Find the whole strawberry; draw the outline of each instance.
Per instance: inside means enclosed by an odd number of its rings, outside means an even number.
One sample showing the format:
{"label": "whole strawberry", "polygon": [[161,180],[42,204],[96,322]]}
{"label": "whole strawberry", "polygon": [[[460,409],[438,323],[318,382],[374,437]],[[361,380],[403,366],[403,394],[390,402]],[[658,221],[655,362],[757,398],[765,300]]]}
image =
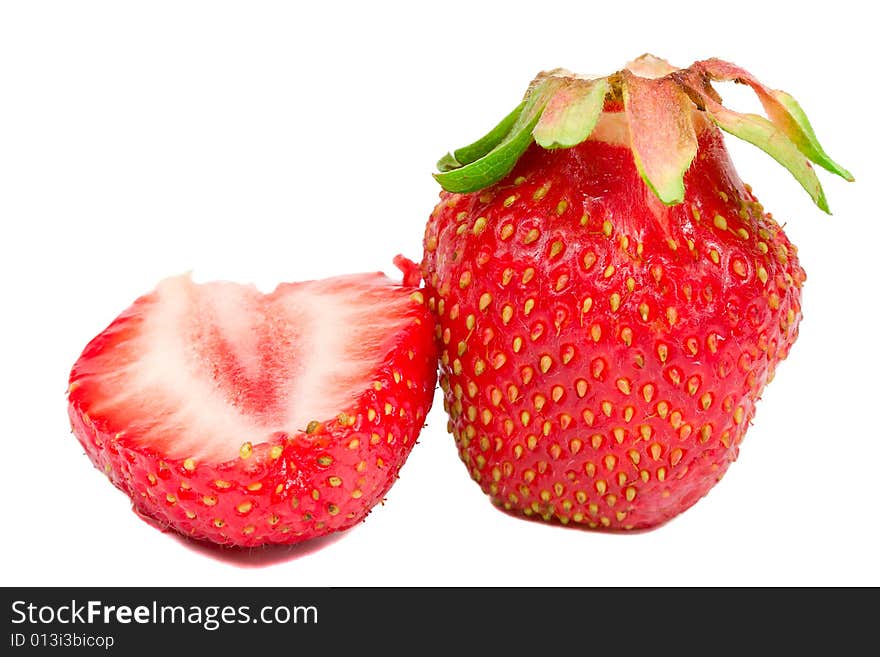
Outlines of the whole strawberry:
{"label": "whole strawberry", "polygon": [[411,285],[419,280],[415,263],[400,260],[407,284],[400,285],[379,274],[363,274],[281,285],[268,296],[249,286],[218,282],[196,285],[187,276],[168,279],[133,304],[87,346],[70,373],[69,412],[73,430],[94,465],[131,498],[135,511],[163,528],[171,528],[188,537],[236,546],[297,542],[347,528],[361,521],[389,490],[416,441],[432,401],[437,374],[431,321],[422,293]]}
{"label": "whole strawberry", "polygon": [[[803,274],[795,247],[738,176],[727,155],[720,128],[761,147],[791,171],[823,211],[828,208],[810,160],[851,181],[850,174],[830,160],[819,145],[802,110],[790,95],[766,88],[746,72],[719,60],[703,61],[681,70],[647,54],[609,77],[588,79],[559,70],[541,74],[531,85],[522,104],[484,138],[441,159],[437,179],[445,189],[426,227],[422,271],[437,324],[444,400],[459,453],[476,483],[503,509],[552,522],[613,530],[649,528],[674,517],[705,495],[735,459],[762,390],[797,338]],[[724,107],[710,82],[730,79],[751,86],[770,117],[739,114]]]}

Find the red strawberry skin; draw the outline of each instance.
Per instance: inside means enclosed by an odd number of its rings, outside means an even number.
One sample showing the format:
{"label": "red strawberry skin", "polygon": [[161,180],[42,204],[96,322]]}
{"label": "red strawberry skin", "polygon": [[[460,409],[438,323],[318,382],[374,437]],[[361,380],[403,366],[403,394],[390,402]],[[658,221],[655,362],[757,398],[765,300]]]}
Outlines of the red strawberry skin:
{"label": "red strawberry skin", "polygon": [[422,269],[436,320],[444,401],[460,456],[474,480],[496,505],[515,514],[587,528],[625,530],[655,527],[685,510],[707,493],[735,459],[762,390],[796,339],[801,314],[800,295],[805,276],[793,246],[734,171],[717,128],[705,127],[700,134],[698,154],[685,176],[685,198],[682,204],[664,207],[641,180],[629,147],[591,139],[569,149],[545,150],[533,144],[505,179],[482,191],[465,194],[443,192],[426,228]]}
{"label": "red strawberry skin", "polygon": [[[345,529],[359,523],[390,489],[414,444],[431,405],[436,379],[436,360],[431,319],[419,290],[398,285],[389,295],[396,299],[400,329],[385,341],[383,357],[363,391],[335,417],[319,417],[298,431],[279,431],[263,436],[242,435],[239,454],[227,459],[182,458],[179,454],[169,455],[175,439],[172,431],[167,437],[149,419],[151,401],[111,405],[106,402],[113,375],[107,360],[122,368],[141,357],[134,345],[156,300],[156,292],[141,297],[87,346],[71,372],[68,409],[73,431],[94,465],[131,498],[134,511],[162,528],[171,528],[186,536],[225,545],[249,547],[267,544],[290,544]],[[243,391],[241,407],[254,414],[279,393],[271,376],[258,377],[242,387],[240,371],[228,373],[230,384]],[[221,347],[214,360],[218,368],[228,367],[234,350]],[[271,369],[271,354],[285,345],[267,344],[264,361]],[[380,298],[374,312],[383,313]]]}

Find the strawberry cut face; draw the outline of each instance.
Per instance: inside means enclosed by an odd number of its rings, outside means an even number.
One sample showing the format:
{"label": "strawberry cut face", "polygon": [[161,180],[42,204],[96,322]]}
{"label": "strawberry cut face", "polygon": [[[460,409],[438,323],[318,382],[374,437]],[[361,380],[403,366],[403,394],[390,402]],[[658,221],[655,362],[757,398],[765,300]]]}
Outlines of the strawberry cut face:
{"label": "strawberry cut face", "polygon": [[431,322],[420,293],[376,273],[282,285],[268,295],[253,287],[224,282],[197,284],[185,276],[170,278],[138,300],[87,346],[70,375],[69,408],[74,430],[93,462],[132,498],[138,511],[192,536],[229,544],[290,543],[349,526],[362,519],[389,488],[412,447],[431,404],[436,371]]}

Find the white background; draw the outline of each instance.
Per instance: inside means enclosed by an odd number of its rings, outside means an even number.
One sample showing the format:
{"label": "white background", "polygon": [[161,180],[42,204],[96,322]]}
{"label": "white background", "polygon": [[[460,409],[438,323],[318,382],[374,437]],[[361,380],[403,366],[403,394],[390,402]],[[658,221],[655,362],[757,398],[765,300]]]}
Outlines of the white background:
{"label": "white background", "polygon": [[[0,5],[0,201],[2,468],[0,584],[7,585],[879,585],[880,453],[878,326],[877,95],[874,78],[875,23],[861,2],[807,3],[799,13],[772,3],[555,2],[321,3],[215,2],[6,2]],[[599,534],[521,521],[498,512],[469,478],[447,433],[439,393],[427,427],[387,499],[357,529],[301,547],[232,554],[187,544],[142,522],[85,456],[67,427],[65,393],[68,370],[86,343],[133,300],[166,276],[192,270],[198,280],[221,278],[272,288],[277,282],[380,269],[392,274],[396,252],[419,260],[423,227],[439,192],[430,175],[438,156],[479,136],[515,105],[535,72],[560,65],[584,73],[609,73],[647,50],[681,65],[713,55],[731,60],[799,99],[829,153],[856,174],[855,185],[819,172],[835,216],[822,215],[787,172],[749,144],[730,144],[738,169],[797,244],[807,276],[801,337],[763,397],[737,463],[698,506],[656,531],[632,535]]]}

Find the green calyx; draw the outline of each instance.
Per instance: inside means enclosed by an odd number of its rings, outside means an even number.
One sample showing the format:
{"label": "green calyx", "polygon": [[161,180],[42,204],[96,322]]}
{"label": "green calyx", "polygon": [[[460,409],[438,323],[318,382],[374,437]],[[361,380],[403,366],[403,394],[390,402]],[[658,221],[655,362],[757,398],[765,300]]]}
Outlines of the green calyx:
{"label": "green calyx", "polygon": [[[504,179],[533,141],[545,149],[570,148],[589,138],[600,119],[607,100],[622,101],[627,121],[630,145],[638,171],[648,187],[664,204],[675,205],[684,199],[684,175],[697,153],[697,134],[694,120],[699,112],[724,131],[760,147],[791,172],[823,212],[829,209],[812,162],[851,182],[855,178],[825,153],[800,105],[789,94],[765,87],[746,71],[716,58],[697,62],[687,69],[677,69],[659,58],[644,54],[613,75],[597,78],[586,78],[558,69],[540,74],[531,84],[522,102],[484,137],[441,158],[435,178],[446,191],[465,193],[477,191]],[[768,116],[739,113],[724,107],[710,82],[732,80],[752,87]]]}
{"label": "green calyx", "polygon": [[434,176],[447,191],[462,192],[476,191],[494,183],[506,176],[533,140],[533,132],[542,116],[548,102],[559,88],[559,82],[552,78],[538,80],[532,85],[523,102],[509,114],[485,136],[473,143],[444,156],[437,164],[439,172]]}

